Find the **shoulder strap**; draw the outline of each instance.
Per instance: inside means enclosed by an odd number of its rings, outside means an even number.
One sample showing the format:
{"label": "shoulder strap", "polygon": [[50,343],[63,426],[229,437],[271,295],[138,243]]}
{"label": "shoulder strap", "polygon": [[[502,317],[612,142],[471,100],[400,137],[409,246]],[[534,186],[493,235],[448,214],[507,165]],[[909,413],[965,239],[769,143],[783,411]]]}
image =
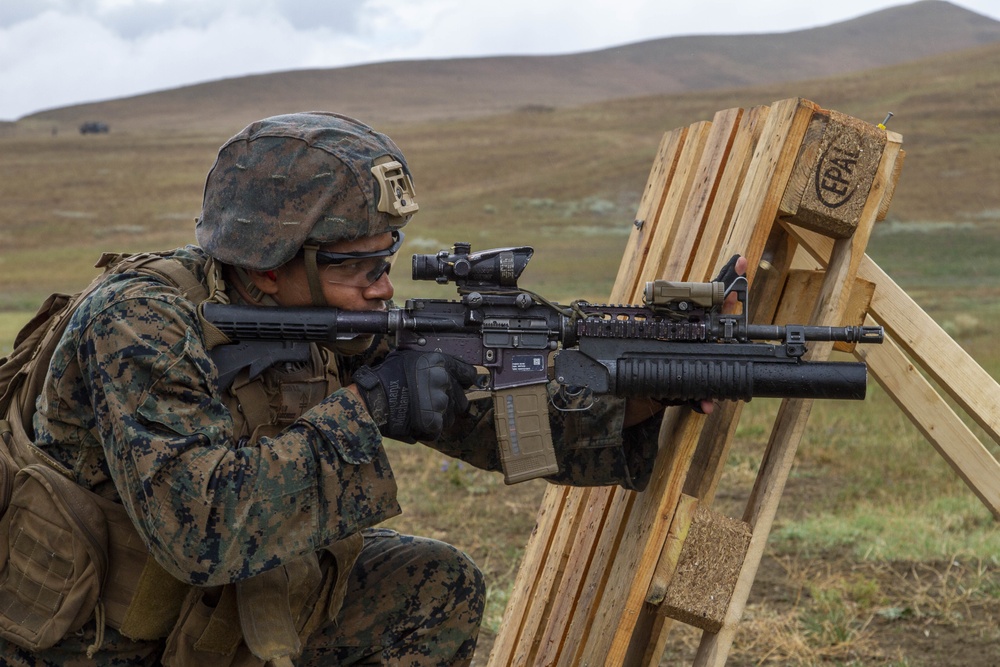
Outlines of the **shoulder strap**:
{"label": "shoulder strap", "polygon": [[[142,253],[134,255],[102,255],[102,261],[109,256],[110,260],[105,273],[124,273],[130,271],[135,271],[153,277],[166,284],[176,287],[186,299],[198,304],[209,298],[208,288],[202,283],[194,273],[187,269],[183,263],[159,253]],[[102,266],[100,261],[97,266]]]}
{"label": "shoulder strap", "polygon": [[[200,303],[209,297],[209,292],[194,273],[188,270],[181,262],[165,256],[161,253],[145,253],[137,255],[104,253],[94,267],[105,269],[85,289],[71,296],[56,294],[50,296],[32,319],[17,335],[13,352],[0,361],[0,435],[19,467],[38,460],[40,451],[32,446],[33,437],[32,420],[35,409],[35,400],[40,393],[54,351],[65,332],[70,317],[82,300],[96,289],[110,275],[134,270],[153,277],[168,285],[175,286],[189,300]],[[55,462],[42,456],[50,466]]]}

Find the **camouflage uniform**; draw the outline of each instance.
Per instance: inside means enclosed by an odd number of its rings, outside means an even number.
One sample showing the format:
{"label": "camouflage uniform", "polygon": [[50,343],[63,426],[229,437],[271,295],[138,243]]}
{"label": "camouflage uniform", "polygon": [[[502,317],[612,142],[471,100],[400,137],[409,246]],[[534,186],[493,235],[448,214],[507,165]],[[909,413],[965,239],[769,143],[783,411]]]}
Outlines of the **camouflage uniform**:
{"label": "camouflage uniform", "polygon": [[[263,376],[272,428],[249,432],[237,397],[220,386],[196,306],[173,287],[136,273],[113,274],[77,309],[54,355],[34,421],[36,444],[71,470],[79,484],[123,505],[153,557],[171,575],[207,595],[198,605],[217,601],[220,588],[320,552],[319,564],[341,587],[330,601],[330,619],[311,634],[295,664],[466,664],[472,657],[486,593],[481,573],[467,556],[443,543],[374,528],[399,512],[394,479],[377,427],[356,394],[343,389],[359,366],[375,364],[389,349],[378,341],[361,356],[334,355],[326,367],[330,391],[283,392],[282,376],[302,369],[271,368]],[[656,420],[623,430],[621,400],[603,399],[587,412],[552,412],[553,435],[563,470],[553,481],[578,484],[622,484],[632,489],[644,487],[655,452]],[[164,641],[135,642],[110,629],[94,662],[83,657],[95,634],[94,621],[46,652],[30,654],[0,640],[0,663],[16,665],[160,664]],[[477,401],[432,447],[486,469],[500,470],[491,401]],[[207,254],[190,245],[169,255],[205,282]],[[363,533],[364,547],[338,562],[327,553]]]}

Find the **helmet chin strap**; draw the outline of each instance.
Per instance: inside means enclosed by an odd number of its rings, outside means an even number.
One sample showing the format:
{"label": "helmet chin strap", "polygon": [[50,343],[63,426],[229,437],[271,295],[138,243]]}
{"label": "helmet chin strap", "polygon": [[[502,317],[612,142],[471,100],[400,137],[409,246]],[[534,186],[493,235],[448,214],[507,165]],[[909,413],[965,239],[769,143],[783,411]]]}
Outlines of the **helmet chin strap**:
{"label": "helmet chin strap", "polygon": [[280,305],[270,295],[262,291],[254,282],[245,269],[237,266],[232,266],[242,290],[252,303],[256,305],[269,306],[273,307]]}
{"label": "helmet chin strap", "polygon": [[[314,244],[307,244],[303,246],[304,252],[304,263],[313,305],[317,307],[330,307],[323,292],[316,257],[319,246]],[[327,342],[322,345],[335,352],[347,355],[357,355],[366,351],[372,344],[375,337],[371,335],[358,335],[353,338]]]}
{"label": "helmet chin strap", "polygon": [[[352,338],[321,343],[321,345],[337,353],[348,355],[356,355],[364,352],[373,344],[375,336],[370,335],[359,335]],[[281,307],[275,299],[258,288],[245,269],[233,266],[235,272],[243,291],[258,306]],[[310,288],[314,305],[324,307],[328,306],[322,292],[316,264],[316,246],[312,246],[312,252],[306,251],[307,278],[310,284]],[[307,270],[311,262],[314,271]]]}
{"label": "helmet chin strap", "polygon": [[304,264],[313,306],[320,307],[326,307],[328,304],[322,290],[318,267],[316,260],[316,254],[319,247],[313,244],[307,244],[303,246],[304,254]]}

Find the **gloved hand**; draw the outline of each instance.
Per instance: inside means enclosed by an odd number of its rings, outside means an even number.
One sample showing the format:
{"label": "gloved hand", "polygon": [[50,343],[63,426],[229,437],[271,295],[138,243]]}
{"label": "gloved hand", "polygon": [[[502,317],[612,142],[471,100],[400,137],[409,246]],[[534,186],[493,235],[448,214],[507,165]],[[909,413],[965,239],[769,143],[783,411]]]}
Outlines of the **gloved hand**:
{"label": "gloved hand", "polygon": [[473,384],[477,374],[474,367],[454,357],[437,352],[422,352],[414,350],[397,350],[389,354],[382,363],[373,367],[361,367],[354,375],[353,379],[366,406],[384,436],[411,442],[418,440],[435,440],[454,422],[455,417],[469,409],[464,390]]}

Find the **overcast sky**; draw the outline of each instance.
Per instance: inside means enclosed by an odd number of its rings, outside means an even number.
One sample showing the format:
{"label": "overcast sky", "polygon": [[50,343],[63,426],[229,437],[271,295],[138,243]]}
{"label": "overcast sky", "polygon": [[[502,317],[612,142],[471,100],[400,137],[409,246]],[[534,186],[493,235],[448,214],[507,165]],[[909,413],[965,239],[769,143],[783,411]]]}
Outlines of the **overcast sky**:
{"label": "overcast sky", "polygon": [[[908,4],[906,0],[838,0],[832,3],[803,0],[379,0],[0,0],[0,119],[12,120],[36,111],[90,101],[102,100],[246,74],[309,68],[324,68],[390,60],[514,54],[550,54],[586,51],[649,39],[681,35],[785,32],[839,22],[892,6]],[[955,4],[1000,21],[1000,0],[952,0]]]}

